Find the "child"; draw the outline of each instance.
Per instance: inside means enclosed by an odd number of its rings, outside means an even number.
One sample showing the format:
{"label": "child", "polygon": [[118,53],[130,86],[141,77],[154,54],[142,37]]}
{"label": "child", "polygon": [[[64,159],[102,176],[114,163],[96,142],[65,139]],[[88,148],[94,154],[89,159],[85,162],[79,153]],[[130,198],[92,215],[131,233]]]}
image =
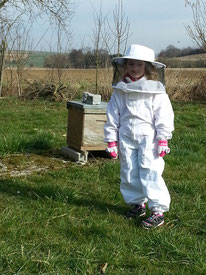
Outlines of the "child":
{"label": "child", "polygon": [[155,228],[164,224],[164,212],[169,211],[170,200],[170,196],[162,175],[164,168],[164,162],[163,158],[170,150],[168,147],[168,140],[172,138],[174,116],[171,104],[168,96],[165,91],[164,85],[158,81],[151,80],[152,76],[152,72],[154,68],[165,68],[164,64],[155,61],[155,56],[153,50],[144,46],[133,44],[129,48],[123,57],[113,59],[113,65],[116,66],[118,73],[122,68],[123,72],[122,80],[113,85],[114,91],[107,107],[107,121],[104,128],[105,134],[105,140],[108,144],[107,150],[112,158],[117,158],[119,152],[120,166],[121,168],[120,173],[121,181],[120,190],[126,203],[134,207],[125,215],[129,218],[134,217],[144,217],[146,214],[146,201],[151,212],[149,217],[142,221],[142,226],[147,229]]}

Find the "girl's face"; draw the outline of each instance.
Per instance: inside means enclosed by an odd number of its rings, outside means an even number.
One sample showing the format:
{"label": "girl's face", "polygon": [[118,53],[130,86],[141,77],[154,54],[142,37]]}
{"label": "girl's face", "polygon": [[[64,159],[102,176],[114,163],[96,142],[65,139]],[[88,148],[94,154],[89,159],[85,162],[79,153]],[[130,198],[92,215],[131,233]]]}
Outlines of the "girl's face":
{"label": "girl's face", "polygon": [[126,69],[127,73],[128,73],[134,78],[137,80],[143,76],[145,72],[145,62],[143,61],[131,59],[128,59],[126,62]]}

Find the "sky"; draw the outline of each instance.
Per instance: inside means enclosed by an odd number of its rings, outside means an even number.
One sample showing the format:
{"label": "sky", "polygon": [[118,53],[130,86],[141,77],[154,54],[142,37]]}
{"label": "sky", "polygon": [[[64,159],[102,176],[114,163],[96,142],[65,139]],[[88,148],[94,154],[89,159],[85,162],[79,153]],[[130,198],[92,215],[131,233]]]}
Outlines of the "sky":
{"label": "sky", "polygon": [[[185,6],[185,0],[123,0],[123,6],[126,18],[130,24],[130,36],[127,45],[134,44],[139,44],[147,46],[154,49],[155,53],[157,54],[162,50],[166,49],[167,46],[172,45],[181,49],[189,46],[196,47],[196,46],[188,34],[185,27],[188,25],[192,25],[192,20],[193,20],[191,8]],[[94,9],[99,12],[101,0],[72,0],[76,3],[75,12],[71,22],[72,35],[71,44],[72,48],[78,49],[82,47],[91,47],[94,45],[91,41],[92,32],[95,28],[94,23]],[[102,14],[107,17],[111,25],[113,24],[113,12],[118,1],[116,0],[102,0]],[[43,24],[38,31],[43,33]]]}

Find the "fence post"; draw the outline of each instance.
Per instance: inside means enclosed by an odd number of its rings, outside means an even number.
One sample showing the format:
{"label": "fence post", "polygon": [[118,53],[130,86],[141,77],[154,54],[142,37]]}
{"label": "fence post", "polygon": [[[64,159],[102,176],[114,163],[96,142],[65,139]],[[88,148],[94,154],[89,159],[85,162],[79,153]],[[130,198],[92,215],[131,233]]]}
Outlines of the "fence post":
{"label": "fence post", "polygon": [[4,40],[2,40],[2,44],[0,46],[0,98],[2,95],[2,90],[3,76],[4,68],[5,60],[5,56],[6,44]]}

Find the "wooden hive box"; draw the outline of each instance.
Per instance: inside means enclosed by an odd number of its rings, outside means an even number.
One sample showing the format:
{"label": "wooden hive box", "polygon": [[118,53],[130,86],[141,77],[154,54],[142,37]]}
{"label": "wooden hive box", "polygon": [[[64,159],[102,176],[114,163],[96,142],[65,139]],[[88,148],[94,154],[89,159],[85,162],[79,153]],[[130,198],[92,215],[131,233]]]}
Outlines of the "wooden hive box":
{"label": "wooden hive box", "polygon": [[105,150],[106,144],[104,141],[104,125],[106,121],[106,113],[107,103],[103,102],[97,105],[91,105],[76,101],[71,101],[67,103],[68,115],[67,138],[67,143],[68,147],[72,148],[78,151],[98,151]]}

